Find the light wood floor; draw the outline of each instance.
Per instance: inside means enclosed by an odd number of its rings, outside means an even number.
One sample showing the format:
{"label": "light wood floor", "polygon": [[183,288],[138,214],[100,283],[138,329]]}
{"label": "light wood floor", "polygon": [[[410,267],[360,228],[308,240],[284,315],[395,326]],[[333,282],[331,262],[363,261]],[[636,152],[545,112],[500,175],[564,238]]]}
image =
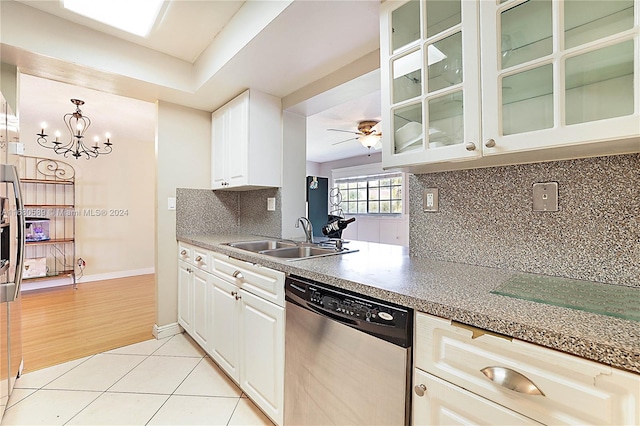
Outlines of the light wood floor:
{"label": "light wood floor", "polygon": [[70,286],[30,291],[22,293],[22,339],[24,366],[24,372],[32,371],[146,340],[152,338],[152,329],[156,318],[155,285],[154,274],[94,282],[79,283],[76,291]]}

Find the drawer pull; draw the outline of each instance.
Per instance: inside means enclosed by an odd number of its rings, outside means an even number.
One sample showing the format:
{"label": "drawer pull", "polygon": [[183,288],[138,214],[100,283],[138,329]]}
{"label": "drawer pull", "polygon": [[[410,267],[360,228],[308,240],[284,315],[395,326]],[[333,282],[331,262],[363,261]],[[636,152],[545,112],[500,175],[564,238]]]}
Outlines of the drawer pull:
{"label": "drawer pull", "polygon": [[238,293],[236,291],[232,291],[231,294],[232,296],[236,296]]}
{"label": "drawer pull", "polygon": [[185,270],[189,273],[192,273],[192,270],[189,268],[188,268]]}
{"label": "drawer pull", "polygon": [[518,372],[512,369],[504,367],[497,367],[486,367],[480,370],[488,379],[497,384],[508,389],[524,394],[546,396],[530,379]]}
{"label": "drawer pull", "polygon": [[238,279],[243,280],[244,278],[241,272],[237,270],[232,274],[233,277]]}
{"label": "drawer pull", "polygon": [[203,256],[197,256],[195,259],[196,262],[201,262],[203,258],[201,257]]}
{"label": "drawer pull", "polygon": [[187,252],[187,251],[183,249],[180,253],[182,257],[183,256],[186,256]]}
{"label": "drawer pull", "polygon": [[427,389],[425,385],[423,384],[419,384],[414,387],[414,390],[417,395],[417,396],[422,397],[424,396]]}

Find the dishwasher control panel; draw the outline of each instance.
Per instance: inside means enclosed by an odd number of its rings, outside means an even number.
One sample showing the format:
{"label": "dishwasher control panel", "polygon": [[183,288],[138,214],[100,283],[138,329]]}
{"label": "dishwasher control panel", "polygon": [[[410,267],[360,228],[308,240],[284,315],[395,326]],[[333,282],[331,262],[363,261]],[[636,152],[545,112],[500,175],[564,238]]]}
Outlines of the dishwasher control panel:
{"label": "dishwasher control panel", "polygon": [[327,294],[315,287],[310,286],[310,302],[329,311],[354,318],[386,324],[393,324],[394,317],[392,309],[367,301],[345,295],[338,297],[334,294]]}
{"label": "dishwasher control panel", "polygon": [[388,339],[405,347],[411,343],[411,333],[413,318],[413,313],[411,309],[351,292],[307,279],[288,277],[285,282],[285,290],[286,300],[297,304],[314,312],[381,338]]}

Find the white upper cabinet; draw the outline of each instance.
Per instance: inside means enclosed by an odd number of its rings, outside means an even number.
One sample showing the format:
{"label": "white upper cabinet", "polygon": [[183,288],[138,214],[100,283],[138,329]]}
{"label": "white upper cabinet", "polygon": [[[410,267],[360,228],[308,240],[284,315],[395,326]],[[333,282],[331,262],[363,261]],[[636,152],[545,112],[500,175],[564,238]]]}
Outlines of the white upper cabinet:
{"label": "white upper cabinet", "polygon": [[595,142],[607,144],[610,140],[638,137],[640,133],[640,115],[638,79],[639,45],[638,0],[608,0],[562,1],[538,0],[514,1],[500,3],[481,1],[482,65],[484,155],[567,146]]}
{"label": "white upper cabinet", "polygon": [[383,167],[411,165],[455,159],[475,158],[481,155],[480,122],[479,33],[479,5],[473,1],[411,1],[407,2],[389,1],[382,4],[381,27],[382,133],[385,141],[383,148]]}
{"label": "white upper cabinet", "polygon": [[387,0],[381,7],[381,47],[383,168],[404,167],[416,172],[488,166],[640,151],[640,0],[485,0],[397,1]]}
{"label": "white upper cabinet", "polygon": [[282,126],[281,103],[279,98],[252,89],[244,92],[217,110],[212,115],[212,189],[235,189],[239,190],[281,186],[282,164]]}

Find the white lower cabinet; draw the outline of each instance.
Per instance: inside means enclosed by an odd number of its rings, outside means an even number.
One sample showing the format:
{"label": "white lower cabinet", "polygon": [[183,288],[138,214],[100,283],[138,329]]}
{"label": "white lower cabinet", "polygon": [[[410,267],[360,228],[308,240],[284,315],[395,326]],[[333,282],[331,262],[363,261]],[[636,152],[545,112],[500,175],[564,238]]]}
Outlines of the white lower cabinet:
{"label": "white lower cabinet", "polygon": [[[452,415],[452,407],[461,407],[464,413],[477,398],[485,401],[487,409],[472,409],[475,416],[471,423],[497,424],[506,418],[489,407],[501,406],[521,420],[513,423],[531,420],[545,424],[640,425],[640,375],[616,369],[609,366],[546,348],[421,313],[416,313],[415,329],[413,405],[415,424],[441,424],[450,422],[447,416]],[[438,395],[435,403],[429,399],[445,385],[449,388],[446,406],[441,403],[442,395]],[[436,384],[431,379],[435,376],[441,381]],[[427,395],[426,403],[421,400]]]}
{"label": "white lower cabinet", "polygon": [[210,338],[211,308],[211,300],[212,275],[198,269],[194,269],[192,273],[193,289],[193,304],[192,329],[190,333],[196,342],[202,347],[206,349],[209,345]]}
{"label": "white lower cabinet", "polygon": [[214,275],[212,279],[213,285],[212,328],[212,336],[209,354],[220,366],[235,382],[240,383],[240,371],[239,366],[240,358],[239,353],[240,319],[240,305],[236,299],[239,291],[238,287]]}
{"label": "white lower cabinet", "polygon": [[211,309],[212,275],[184,261],[179,260],[178,291],[178,322],[183,329],[194,338],[197,343],[205,349],[209,346],[210,335]]}
{"label": "white lower cabinet", "polygon": [[499,425],[539,425],[541,424],[519,414],[500,405],[467,391],[462,388],[440,379],[419,369],[415,369],[413,381],[420,395],[414,393],[413,408],[413,425],[480,425],[484,424]]}
{"label": "white lower cabinet", "polygon": [[187,253],[195,253],[199,249],[202,259],[198,265],[204,268],[211,264],[210,272],[194,266],[195,256],[191,262],[179,260],[178,296],[179,302],[179,323],[185,330],[277,425],[283,425],[284,385],[284,273],[214,253],[202,253],[200,249],[186,247]]}
{"label": "white lower cabinet", "polygon": [[284,378],[284,308],[254,295],[214,275],[211,280],[213,284],[212,329],[211,342],[208,353],[220,366],[265,413],[275,422],[281,426],[283,419]]}
{"label": "white lower cabinet", "polygon": [[193,267],[186,262],[179,259],[178,264],[178,322],[181,327],[190,334],[192,330],[193,304],[193,282],[192,275]]}
{"label": "white lower cabinet", "polygon": [[240,336],[241,369],[240,380],[241,387],[248,396],[253,400],[273,419],[279,424],[283,424],[284,370],[284,308],[257,297],[246,291],[241,290],[240,322],[242,329]]}

